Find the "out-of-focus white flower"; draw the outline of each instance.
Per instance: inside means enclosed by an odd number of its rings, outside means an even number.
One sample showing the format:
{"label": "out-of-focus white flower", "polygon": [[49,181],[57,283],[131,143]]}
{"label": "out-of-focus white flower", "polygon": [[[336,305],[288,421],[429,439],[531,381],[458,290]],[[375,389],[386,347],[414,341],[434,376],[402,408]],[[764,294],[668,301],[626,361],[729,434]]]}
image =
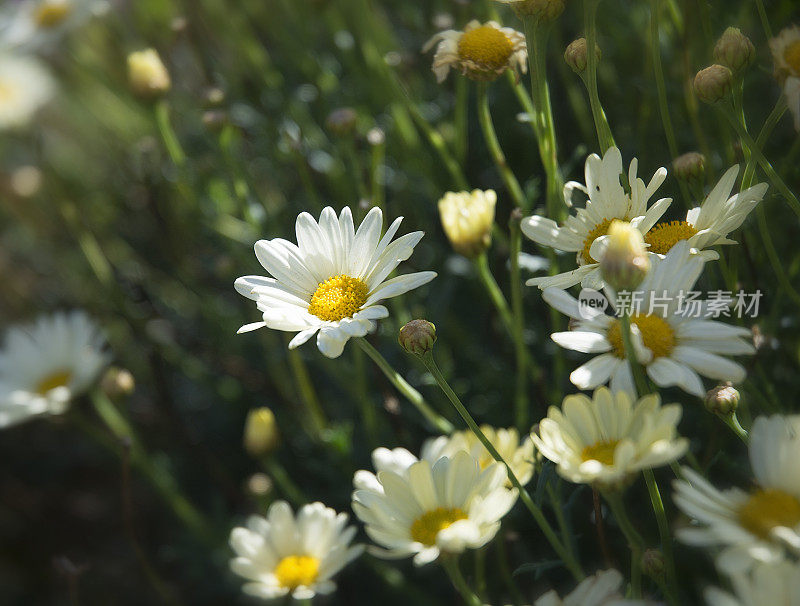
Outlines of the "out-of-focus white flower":
{"label": "out-of-focus white flower", "polygon": [[423,53],[437,45],[432,67],[438,82],[444,82],[451,68],[474,80],[483,81],[494,80],[507,70],[512,70],[518,75],[527,71],[527,50],[525,36],[512,28],[504,27],[493,21],[482,24],[476,20],[472,20],[461,30],[447,30],[436,34],[423,46]]}
{"label": "out-of-focus white flower", "polygon": [[[697,522],[697,526],[680,530],[677,536],[685,542],[701,546],[722,546],[723,550],[717,559],[718,568],[731,575],[741,574],[758,562],[774,563],[783,560],[787,551],[800,554],[800,467],[796,464],[800,457],[800,415],[757,417],[750,433],[749,455],[756,485],[749,493],[737,488],[721,491],[690,469],[684,468],[685,479],[674,482],[674,502],[689,516]],[[788,603],[784,602],[761,602],[766,603]]]}
{"label": "out-of-focus white flower", "polygon": [[23,0],[16,3],[10,3],[0,15],[0,48],[20,49],[26,51],[35,50],[54,44],[65,34],[86,23],[94,13],[100,13],[108,4],[97,0]]}
{"label": "out-of-focus white flower", "polygon": [[101,331],[85,312],[77,311],[40,317],[35,324],[28,326],[14,326],[8,330],[0,355],[0,427],[5,427],[25,421],[38,415],[63,413],[72,399],[86,390],[94,382],[109,360],[109,356],[104,349],[105,339]]}
{"label": "out-of-focus white flower", "polygon": [[609,569],[595,574],[586,578],[569,594],[563,598],[559,597],[555,590],[546,593],[534,602],[534,606],[620,606],[624,605],[631,606],[638,604],[644,605],[645,601],[624,599],[621,589],[623,577],[616,569]]}
{"label": "out-of-focus white flower", "polygon": [[270,506],[267,517],[253,516],[248,519],[247,526],[234,528],[230,536],[230,545],[237,555],[230,562],[232,572],[250,581],[243,586],[244,593],[266,599],[274,599],[289,595],[298,600],[311,599],[317,594],[330,594],[337,588],[332,579],[339,571],[362,553],[363,545],[350,546],[356,532],[355,526],[347,526],[348,515],[329,508],[318,502],[302,506],[295,517],[289,505],[284,501],[277,501]]}
{"label": "out-of-focus white flower", "polygon": [[661,167],[654,175],[649,184],[637,177],[638,161],[634,158],[629,167],[627,178],[632,190],[629,195],[619,182],[623,172],[621,152],[615,146],[607,151],[602,159],[594,153],[588,157],[585,166],[585,185],[572,181],[565,185],[564,194],[567,205],[572,207],[572,195],[576,189],[589,196],[584,208],[580,208],[560,226],[551,219],[536,215],[523,219],[521,227],[524,234],[539,245],[576,253],[577,269],[553,276],[532,278],[527,281],[527,285],[535,285],[542,289],[550,287],[567,288],[580,282],[582,286],[598,289],[604,286],[598,261],[592,254],[592,246],[597,239],[606,235],[611,224],[615,219],[629,222],[644,234],[657,222],[671,203],[671,198],[660,199],[648,207],[648,202],[666,178],[667,170]]}
{"label": "out-of-focus white flower", "polygon": [[317,333],[317,347],[326,357],[335,358],[340,356],[347,341],[352,337],[362,337],[376,328],[376,321],[388,317],[388,309],[378,302],[406,293],[436,278],[436,272],[426,271],[402,275],[386,280],[399,263],[409,258],[423,235],[421,231],[409,233],[392,242],[403,217],[396,219],[381,238],[383,213],[378,207],[372,208],[356,232],[350,208],[344,208],[338,218],[332,208],[326,207],[322,212],[318,223],[309,213],[301,213],[296,220],[297,245],[280,238],[258,241],[255,245],[256,256],[263,266],[273,277],[245,276],[236,280],[235,287],[240,294],[255,301],[264,320],[240,327],[240,333],[266,327],[286,331],[298,332],[288,345],[292,349],[304,343]]}
{"label": "out-of-focus white flower", "polygon": [[759,563],[748,573],[735,575],[730,578],[734,591],[734,596],[715,587],[705,589],[704,594],[707,606],[751,606],[780,605],[796,606],[800,604],[800,562],[792,563],[784,561],[772,564]]}
{"label": "out-of-focus white flower", "polygon": [[572,482],[593,484],[602,487],[614,487],[623,485],[638,472],[670,463],[683,456],[688,447],[688,441],[677,436],[677,426],[683,410],[678,404],[661,405],[660,397],[656,394],[647,395],[634,403],[629,395],[623,391],[613,395],[607,388],[598,388],[591,399],[582,393],[565,397],[561,410],[554,406],[549,408],[547,417],[540,422],[538,435],[532,434],[534,444],[545,457],[556,463],[559,475]]}
{"label": "out-of-focus white flower", "polygon": [[453,458],[443,457],[432,464],[426,460],[417,461],[399,473],[386,469],[379,471],[375,479],[379,486],[356,489],[353,495],[353,510],[366,527],[367,534],[377,543],[386,549],[374,549],[375,554],[390,557],[414,556],[415,565],[424,565],[437,559],[441,553],[460,553],[468,548],[475,549],[484,545],[494,537],[500,526],[500,520],[512,507],[517,497],[517,490],[505,488],[507,474],[504,466],[494,462],[482,470],[478,461],[464,451],[458,451]]}
{"label": "out-of-focus white flower", "polygon": [[34,58],[0,53],[0,130],[26,126],[41,107],[51,99],[55,90],[55,83],[51,76],[44,66]]}
{"label": "out-of-focus white flower", "polygon": [[784,29],[774,38],[769,41],[770,48],[772,52],[775,68],[775,72],[778,80],[782,85],[789,109],[793,116],[796,130],[800,131],[800,26],[795,25]]}

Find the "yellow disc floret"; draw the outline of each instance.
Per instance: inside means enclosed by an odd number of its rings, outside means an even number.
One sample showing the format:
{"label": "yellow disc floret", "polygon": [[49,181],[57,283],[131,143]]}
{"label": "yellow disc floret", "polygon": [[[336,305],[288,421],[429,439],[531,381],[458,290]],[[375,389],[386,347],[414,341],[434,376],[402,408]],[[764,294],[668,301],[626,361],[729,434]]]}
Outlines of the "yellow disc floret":
{"label": "yellow disc floret", "polygon": [[738,519],[742,526],[754,534],[764,539],[768,539],[772,530],[777,527],[796,527],[800,522],[800,501],[792,495],[777,489],[765,489],[755,491],[738,511]]}
{"label": "yellow disc floret", "polygon": [[686,221],[676,220],[674,221],[657,223],[644,237],[645,243],[650,245],[648,251],[659,254],[666,254],[678,242],[682,240],[687,240],[699,232],[699,231]]}
{"label": "yellow disc floret", "polygon": [[413,540],[424,545],[430,546],[435,545],[437,536],[439,532],[447,528],[458,520],[467,519],[467,514],[459,508],[448,508],[440,507],[433,510],[426,512],[414,521],[411,527],[410,533]]}
{"label": "yellow disc floret", "polygon": [[[676,344],[675,334],[669,323],[661,317],[645,314],[635,314],[631,316],[631,324],[635,324],[640,332],[644,346],[651,350],[654,358],[669,356]],[[607,339],[611,343],[613,352],[619,359],[625,359],[625,353],[619,320],[614,320],[609,326],[607,333]]]}
{"label": "yellow disc floret", "polygon": [[461,61],[469,61],[490,70],[499,70],[506,65],[513,52],[513,44],[507,35],[495,27],[484,25],[463,33],[458,43],[458,51]]}
{"label": "yellow disc floret", "polygon": [[800,76],[800,40],[796,40],[787,46],[784,52],[784,59],[791,69],[793,75]]}
{"label": "yellow disc floret", "polygon": [[327,321],[337,321],[353,316],[367,300],[368,288],[364,281],[342,274],[330,278],[324,282],[320,283],[311,298],[308,309],[309,313]]}
{"label": "yellow disc floret", "polygon": [[584,462],[591,460],[595,460],[605,465],[610,466],[614,464],[614,458],[615,450],[620,440],[608,440],[595,443],[584,448],[580,456]]}
{"label": "yellow disc floret", "polygon": [[36,9],[34,15],[34,20],[37,26],[43,28],[52,28],[57,26],[67,18],[72,10],[72,8],[68,2],[48,1],[43,1]]}
{"label": "yellow disc floret", "polygon": [[319,570],[319,560],[315,557],[303,555],[293,555],[285,557],[279,562],[274,571],[274,575],[281,586],[292,590],[300,586],[310,586],[316,581]]}
{"label": "yellow disc floret", "polygon": [[69,371],[57,371],[46,376],[38,382],[35,391],[41,395],[45,395],[52,390],[57,388],[66,386],[70,383],[72,376]]}
{"label": "yellow disc floret", "polygon": [[613,219],[604,219],[592,229],[584,241],[583,249],[578,260],[580,264],[598,263],[598,261],[591,256],[590,251],[591,246],[597,238],[608,234],[608,231]]}

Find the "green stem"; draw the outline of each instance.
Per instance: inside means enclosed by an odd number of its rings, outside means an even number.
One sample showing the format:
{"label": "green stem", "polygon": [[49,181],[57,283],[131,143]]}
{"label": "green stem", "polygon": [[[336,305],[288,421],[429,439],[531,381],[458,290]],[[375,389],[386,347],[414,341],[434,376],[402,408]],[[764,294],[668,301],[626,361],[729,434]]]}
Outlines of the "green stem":
{"label": "green stem", "polygon": [[718,415],[723,421],[746,445],[749,444],[749,438],[748,433],[741,425],[735,412],[734,412],[729,415]]}
{"label": "green stem", "polygon": [[584,0],[584,16],[587,45],[587,64],[584,79],[589,95],[591,108],[601,152],[605,153],[609,148],[615,146],[614,139],[599,97],[597,81],[597,57],[595,52],[597,35],[596,28],[596,17],[600,0]]}
{"label": "green stem", "polygon": [[513,317],[507,301],[489,268],[488,257],[485,252],[475,259],[475,264],[479,277],[495,307],[498,312],[505,327],[511,337],[515,339],[515,325]]}
{"label": "green stem", "polygon": [[658,527],[665,566],[666,579],[665,592],[671,604],[677,604],[678,587],[676,575],[671,533],[664,506],[655,477],[651,469],[644,469],[644,475]]}
{"label": "green stem", "polygon": [[482,606],[482,602],[478,596],[474,593],[465,580],[458,564],[458,560],[455,556],[445,555],[441,559],[442,565],[454,586],[467,604],[471,606]]}
{"label": "green stem", "polygon": [[763,0],[756,0],[757,9],[764,33],[768,40],[772,39],[773,35],[772,31],[766,12],[763,2]]}
{"label": "green stem", "polygon": [[531,514],[550,544],[565,564],[576,580],[581,580],[584,575],[579,563],[575,558],[558,538],[553,528],[547,521],[541,509],[535,503],[525,488],[520,482],[511,468],[488,439],[441,373],[430,351],[429,352],[421,356],[422,361],[464,421],[487,450],[497,462],[505,465],[509,479],[518,492],[523,503]]}
{"label": "green stem", "polygon": [[359,338],[354,340],[378,366],[390,381],[417,409],[432,426],[444,434],[451,434],[454,428],[451,423],[433,410],[421,394],[405,380],[373,346],[365,338]]}
{"label": "green stem", "polygon": [[[756,146],[759,150],[763,150],[764,145],[784,114],[788,108],[785,97],[782,95],[767,118],[755,141]],[[755,162],[752,153],[751,153],[743,174],[741,188],[743,190],[751,186],[753,181],[755,170]]]}
{"label": "green stem", "polygon": [[307,502],[306,498],[301,490],[293,481],[283,466],[272,456],[267,456],[260,460],[266,473],[272,478],[279,489],[288,500],[297,508]]}
{"label": "green stem", "polygon": [[455,137],[454,143],[456,160],[462,165],[465,161],[468,148],[469,82],[468,78],[457,78],[455,83],[456,89],[456,99],[454,115]]}
{"label": "green stem", "polygon": [[632,342],[630,314],[627,309],[623,309],[619,319],[624,349],[626,357],[630,366],[638,394],[642,396],[647,394],[651,391],[644,371],[636,356]]}
{"label": "green stem", "polygon": [[356,389],[358,396],[360,411],[368,443],[374,448],[379,445],[380,436],[378,418],[376,412],[376,407],[370,398],[369,393],[366,375],[364,352],[360,349],[355,349],[352,351],[356,376]]}
{"label": "green stem", "polygon": [[508,164],[505,155],[500,146],[492,121],[488,100],[486,83],[479,83],[477,92],[479,121],[490,154],[515,205],[521,208],[527,208],[527,202],[523,191],[517,179]]}
{"label": "green stem", "polygon": [[163,141],[169,155],[174,164],[179,167],[183,167],[186,160],[185,154],[171,124],[168,102],[164,99],[157,101],[154,109],[157,125]]}
{"label": "green stem", "polygon": [[515,582],[510,568],[506,551],[504,537],[501,530],[495,537],[495,548],[497,556],[496,562],[500,570],[501,576],[511,597],[512,606],[519,606],[524,603],[524,599],[520,591]]}
{"label": "green stem", "polygon": [[635,528],[629,518],[625,509],[620,493],[615,491],[603,492],[603,494],[619,526],[626,538],[631,552],[631,598],[636,599],[641,598],[641,566],[645,543],[641,536]]}
{"label": "green stem", "polygon": [[313,434],[317,439],[321,439],[322,434],[327,426],[327,419],[321,405],[315,389],[311,380],[309,372],[301,353],[295,349],[288,350],[289,363],[293,376],[306,410],[308,421]]}
{"label": "green stem", "polygon": [[519,218],[514,211],[509,223],[510,231],[510,268],[511,308],[513,320],[513,332],[515,348],[516,366],[515,397],[515,425],[520,432],[525,431],[529,424],[527,367],[529,359],[524,341],[524,312],[522,296],[522,279],[520,274],[519,259],[522,236]]}

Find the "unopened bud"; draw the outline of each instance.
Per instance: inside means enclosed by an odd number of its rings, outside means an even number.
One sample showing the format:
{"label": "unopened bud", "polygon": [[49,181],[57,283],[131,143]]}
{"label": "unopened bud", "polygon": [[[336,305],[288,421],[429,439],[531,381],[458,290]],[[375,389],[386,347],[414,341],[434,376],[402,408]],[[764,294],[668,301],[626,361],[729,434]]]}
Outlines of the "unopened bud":
{"label": "unopened bud", "polygon": [[255,497],[263,497],[268,495],[273,489],[273,481],[268,475],[259,472],[252,475],[247,479],[246,486],[248,492]]}
{"label": "unopened bud", "polygon": [[719,63],[730,68],[734,72],[739,72],[749,65],[752,61],[755,55],[755,50],[754,46],[748,37],[743,34],[738,28],[732,27],[728,27],[718,41],[714,48],[713,55],[715,60]]}
{"label": "unopened bud", "polygon": [[171,80],[168,72],[156,50],[151,49],[130,53],[127,59],[129,84],[134,93],[140,97],[150,99],[158,97],[169,91],[171,87]]}
{"label": "unopened bud", "polygon": [[128,370],[111,366],[105,373],[100,383],[101,389],[109,398],[117,398],[129,395],[135,390],[135,380],[132,374]]}
{"label": "unopened bud", "polygon": [[713,413],[725,416],[733,414],[737,409],[740,398],[739,392],[729,383],[715,387],[708,392],[704,401],[706,409]]}
{"label": "unopened bud", "polygon": [[534,21],[540,22],[548,22],[553,20],[560,16],[564,11],[566,0],[497,0],[508,5],[510,5],[519,18],[533,18]]}
{"label": "unopened bud", "polygon": [[425,354],[431,351],[436,341],[436,330],[434,324],[424,319],[416,319],[406,324],[399,330],[398,341],[402,348],[408,353],[420,356]]}
{"label": "unopened bud", "polygon": [[368,131],[366,136],[367,142],[371,145],[376,147],[385,144],[385,133],[381,128],[377,127],[373,127]]}
{"label": "unopened bud", "polygon": [[654,580],[658,581],[664,578],[665,569],[664,556],[660,550],[651,548],[644,551],[642,555],[642,571]]}
{"label": "unopened bud", "polygon": [[641,232],[629,223],[624,221],[614,220],[609,227],[606,248],[600,263],[600,267],[603,278],[609,285],[617,291],[626,290],[632,291],[640,284],[650,269],[650,262]]}
{"label": "unopened bud", "polygon": [[497,195],[492,189],[484,191],[476,189],[471,192],[448,192],[438,203],[441,223],[447,237],[455,251],[469,258],[477,257],[487,249],[491,242],[491,232],[494,222]]}
{"label": "unopened bud", "polygon": [[352,134],[355,129],[357,118],[357,114],[355,110],[348,107],[336,109],[329,114],[326,120],[326,127],[334,134],[338,136],[347,136]]}
{"label": "unopened bud", "polygon": [[715,64],[698,72],[694,80],[694,90],[700,100],[709,104],[713,104],[721,100],[730,93],[732,85],[733,74],[729,68],[723,65]]}
{"label": "unopened bud", "polygon": [[244,448],[252,457],[257,458],[262,457],[274,451],[278,446],[280,439],[279,433],[275,417],[273,413],[269,408],[261,407],[250,411],[245,422],[244,441]]}
{"label": "unopened bud", "polygon": [[[568,45],[564,54],[564,59],[567,64],[576,74],[580,75],[586,70],[587,64],[587,42],[585,38],[578,38]],[[598,63],[602,56],[602,52],[599,46],[595,43],[595,52]]]}
{"label": "unopened bud", "polygon": [[704,155],[698,152],[688,152],[678,157],[673,160],[673,169],[675,176],[679,179],[686,181],[702,181],[704,177],[706,159]]}

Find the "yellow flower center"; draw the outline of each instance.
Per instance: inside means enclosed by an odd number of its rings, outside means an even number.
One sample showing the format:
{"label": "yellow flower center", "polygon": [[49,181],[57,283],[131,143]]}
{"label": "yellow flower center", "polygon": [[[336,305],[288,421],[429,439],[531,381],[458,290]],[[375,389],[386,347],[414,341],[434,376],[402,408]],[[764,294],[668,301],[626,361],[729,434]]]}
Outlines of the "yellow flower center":
{"label": "yellow flower center", "polygon": [[513,52],[513,45],[508,36],[495,27],[484,25],[463,33],[458,43],[458,51],[460,59],[475,63],[488,69],[500,69],[507,63]]}
{"label": "yellow flower center", "polygon": [[324,282],[320,283],[312,296],[308,309],[309,313],[327,321],[337,321],[353,316],[367,300],[368,288],[366,284],[358,279],[342,274],[330,278]]}
{"label": "yellow flower center", "polygon": [[768,539],[772,530],[777,527],[794,527],[800,524],[800,500],[789,494],[777,489],[762,489],[753,493],[748,500],[737,512],[739,523],[750,532],[763,539]]}
{"label": "yellow flower center", "polygon": [[[644,314],[633,314],[631,318],[631,323],[636,325],[641,334],[644,345],[651,350],[654,358],[669,356],[676,344],[675,334],[669,323],[661,317]],[[620,359],[626,358],[619,320],[614,320],[610,325],[607,332],[607,338],[612,346],[613,353]]]}
{"label": "yellow flower center", "polygon": [[37,26],[41,28],[52,28],[57,26],[65,20],[72,10],[70,4],[66,2],[49,2],[45,1],[38,6],[34,14],[34,20]]}
{"label": "yellow flower center", "polygon": [[35,391],[41,395],[45,395],[52,390],[60,387],[67,386],[71,380],[72,376],[69,371],[58,371],[48,375],[38,382]]}
{"label": "yellow flower center", "polygon": [[6,82],[0,82],[0,102],[9,102],[13,101],[16,96],[18,91],[17,87],[13,85]]}
{"label": "yellow flower center", "polygon": [[608,230],[613,219],[603,219],[600,223],[595,226],[589,233],[584,242],[584,244],[580,258],[580,264],[598,263],[590,254],[590,247],[597,238],[608,234]]}
{"label": "yellow flower center", "polygon": [[784,59],[791,69],[794,75],[800,75],[800,40],[796,40],[787,46],[784,52]]}
{"label": "yellow flower center", "polygon": [[673,221],[657,223],[644,237],[645,243],[650,245],[649,252],[661,254],[665,254],[678,242],[682,240],[687,240],[699,231],[687,222],[682,220],[675,220]]}
{"label": "yellow flower center", "polygon": [[581,457],[584,462],[592,460],[596,460],[605,465],[610,466],[614,464],[614,452],[620,440],[608,440],[598,442],[592,445],[585,447],[581,453]]}
{"label": "yellow flower center", "polygon": [[413,540],[424,545],[429,546],[435,545],[437,536],[439,532],[447,528],[458,520],[467,519],[467,514],[459,508],[446,508],[440,507],[425,513],[413,522],[410,533]]}
{"label": "yellow flower center", "polygon": [[301,555],[291,555],[283,558],[278,564],[274,572],[276,578],[283,588],[294,589],[300,586],[311,586],[316,580],[318,575],[320,562],[316,557]]}

